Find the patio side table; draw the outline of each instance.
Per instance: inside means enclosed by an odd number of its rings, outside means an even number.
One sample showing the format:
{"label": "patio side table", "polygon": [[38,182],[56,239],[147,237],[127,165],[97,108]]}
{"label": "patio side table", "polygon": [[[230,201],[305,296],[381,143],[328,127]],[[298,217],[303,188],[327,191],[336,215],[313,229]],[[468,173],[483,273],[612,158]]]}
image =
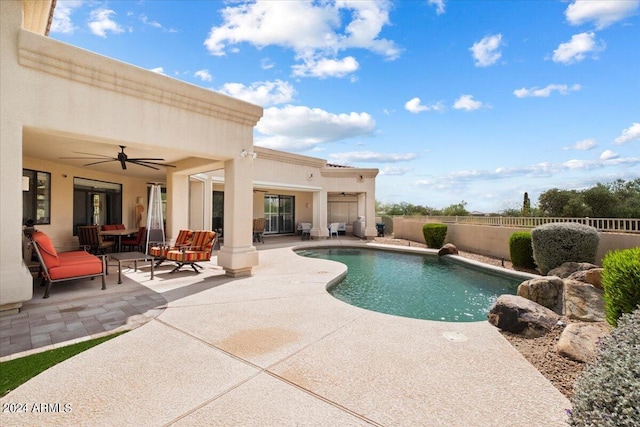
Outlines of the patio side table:
{"label": "patio side table", "polygon": [[[134,271],[137,271],[137,265],[138,261],[150,261],[151,273],[150,277],[153,281],[154,275],[154,257],[140,252],[118,252],[107,255],[112,259],[116,260],[118,263],[118,284],[122,284],[122,279],[121,275],[123,262],[132,261],[134,262]],[[107,264],[106,271],[108,275],[108,262]]]}

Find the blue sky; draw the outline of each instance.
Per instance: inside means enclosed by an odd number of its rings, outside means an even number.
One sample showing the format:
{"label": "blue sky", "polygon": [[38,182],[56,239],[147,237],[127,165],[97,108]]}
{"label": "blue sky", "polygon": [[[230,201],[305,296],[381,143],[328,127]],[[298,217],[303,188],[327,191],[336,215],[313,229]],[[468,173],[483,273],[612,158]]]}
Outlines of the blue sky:
{"label": "blue sky", "polygon": [[521,207],[524,191],[528,192],[535,206],[540,193],[552,188],[582,189],[617,179],[640,179],[640,0],[526,0],[280,1],[136,1],[58,0],[50,37],[187,82],[249,101],[264,107],[264,116],[255,129],[255,145],[324,158],[335,164],[379,168],[375,198],[384,203],[406,202],[440,208],[465,200],[468,210],[492,212]]}

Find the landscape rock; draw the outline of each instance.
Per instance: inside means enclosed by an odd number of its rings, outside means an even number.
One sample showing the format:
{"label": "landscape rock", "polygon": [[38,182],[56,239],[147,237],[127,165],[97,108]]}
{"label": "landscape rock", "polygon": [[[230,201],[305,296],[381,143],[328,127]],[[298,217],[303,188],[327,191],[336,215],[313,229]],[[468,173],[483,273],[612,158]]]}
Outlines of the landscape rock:
{"label": "landscape rock", "polygon": [[548,276],[541,278],[528,280],[523,282],[518,286],[517,295],[528,299],[554,311],[558,314],[562,314],[563,308],[563,280],[555,276]]}
{"label": "landscape rock", "polygon": [[590,284],[568,279],[564,279],[564,314],[571,319],[575,319],[592,322],[603,322],[605,319],[605,311],[604,306],[603,291]]}
{"label": "landscape rock", "polygon": [[438,253],[439,256],[446,255],[456,255],[459,253],[455,245],[451,244],[452,243],[448,243],[441,247]]}
{"label": "landscape rock", "polygon": [[566,262],[562,264],[562,265],[551,270],[546,274],[549,276],[557,276],[561,278],[568,278],[572,274],[578,271],[584,271],[589,270],[594,268],[598,268],[598,266],[590,263],[580,262],[582,263],[574,262]]}
{"label": "landscape rock", "polygon": [[501,295],[491,308],[488,317],[488,321],[495,326],[502,330],[523,335],[529,338],[538,337],[547,333],[559,320],[560,316],[551,310],[526,298],[514,295]]}
{"label": "landscape rock", "polygon": [[560,355],[579,362],[594,362],[599,341],[601,338],[610,333],[611,328],[606,322],[599,322],[597,323],[573,323],[568,325],[563,331],[556,345],[556,350]]}
{"label": "landscape rock", "polygon": [[591,284],[597,288],[603,289],[602,280],[603,268],[594,268],[596,269],[591,269],[587,271],[586,270],[585,276],[586,282]]}

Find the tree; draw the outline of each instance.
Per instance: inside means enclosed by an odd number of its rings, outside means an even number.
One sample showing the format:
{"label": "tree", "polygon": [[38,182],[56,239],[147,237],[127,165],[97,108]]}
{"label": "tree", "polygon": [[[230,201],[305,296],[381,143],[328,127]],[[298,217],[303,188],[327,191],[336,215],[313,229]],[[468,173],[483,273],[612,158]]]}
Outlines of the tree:
{"label": "tree", "polygon": [[442,214],[446,216],[467,216],[469,213],[466,209],[467,202],[463,201],[459,203],[450,205],[447,207],[443,209]]}
{"label": "tree", "polygon": [[577,192],[574,190],[569,191],[565,190],[561,190],[554,188],[541,194],[539,198],[539,207],[544,216],[562,217],[564,213],[564,208],[569,202],[573,198],[577,196]]}
{"label": "tree", "polygon": [[527,192],[525,192],[524,195],[523,205],[521,213],[521,216],[526,217],[530,216],[531,212],[531,203]]}
{"label": "tree", "polygon": [[617,202],[618,202],[617,198],[613,192],[605,185],[598,183],[597,185],[589,189],[583,191],[584,203],[590,208],[591,216],[598,218],[609,218],[616,217],[620,207]]}

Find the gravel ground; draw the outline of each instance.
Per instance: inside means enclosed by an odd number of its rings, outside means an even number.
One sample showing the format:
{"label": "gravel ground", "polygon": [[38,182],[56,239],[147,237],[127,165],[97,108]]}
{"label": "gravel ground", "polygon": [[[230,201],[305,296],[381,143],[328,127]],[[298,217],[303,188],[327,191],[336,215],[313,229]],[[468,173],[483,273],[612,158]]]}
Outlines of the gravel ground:
{"label": "gravel ground", "polygon": [[[555,350],[555,346],[565,326],[557,325],[547,335],[537,338],[527,338],[507,332],[502,332],[503,336],[564,395],[569,399],[573,394],[573,384],[580,373],[585,367],[584,363],[576,362],[561,356]],[[467,252],[458,251],[460,256],[496,266],[502,266],[507,269],[514,269],[510,261]],[[381,243],[417,247],[426,247],[426,245],[399,239],[385,238],[376,238],[375,241]],[[566,318],[561,321],[566,325],[571,322]],[[528,271],[533,273],[537,271]]]}

